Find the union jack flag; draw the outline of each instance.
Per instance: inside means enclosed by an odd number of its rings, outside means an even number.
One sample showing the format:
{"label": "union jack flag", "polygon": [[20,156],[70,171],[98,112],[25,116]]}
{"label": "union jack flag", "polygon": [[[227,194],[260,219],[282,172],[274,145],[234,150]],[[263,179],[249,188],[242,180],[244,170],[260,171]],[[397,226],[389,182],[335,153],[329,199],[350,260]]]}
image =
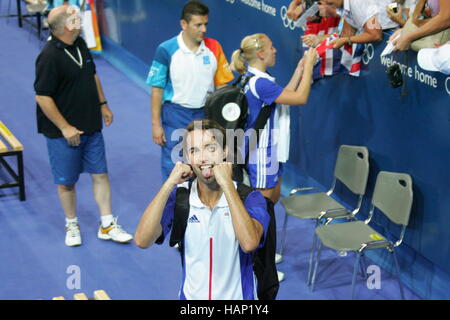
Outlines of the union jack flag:
{"label": "union jack flag", "polygon": [[322,17],[319,22],[312,22],[308,21],[307,24],[307,28],[304,33],[306,35],[310,34],[321,35],[332,34],[338,31],[339,25],[341,19],[336,17]]}
{"label": "union jack flag", "polygon": [[364,53],[364,44],[346,44],[339,49],[334,49],[333,46],[332,41],[338,38],[338,34],[336,32],[316,47],[316,50],[319,56],[318,62],[314,68],[313,75],[313,80],[317,80],[322,78],[325,76],[330,76],[341,73],[357,77],[360,75],[361,66],[363,53]]}

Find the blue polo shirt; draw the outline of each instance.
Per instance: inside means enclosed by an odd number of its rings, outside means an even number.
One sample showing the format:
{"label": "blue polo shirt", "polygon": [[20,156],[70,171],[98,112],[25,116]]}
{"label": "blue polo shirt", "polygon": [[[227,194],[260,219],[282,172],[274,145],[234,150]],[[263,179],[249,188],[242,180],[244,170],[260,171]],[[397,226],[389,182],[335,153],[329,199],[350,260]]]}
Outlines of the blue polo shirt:
{"label": "blue polo shirt", "polygon": [[219,42],[210,38],[204,38],[196,52],[192,52],[185,44],[182,37],[182,32],[177,36],[164,42],[158,47],[147,78],[147,84],[156,87],[163,88],[163,102],[169,102],[183,106],[183,107],[196,109],[204,106],[207,96],[215,90],[215,87],[223,85],[232,80],[234,75],[231,72],[223,50]]}

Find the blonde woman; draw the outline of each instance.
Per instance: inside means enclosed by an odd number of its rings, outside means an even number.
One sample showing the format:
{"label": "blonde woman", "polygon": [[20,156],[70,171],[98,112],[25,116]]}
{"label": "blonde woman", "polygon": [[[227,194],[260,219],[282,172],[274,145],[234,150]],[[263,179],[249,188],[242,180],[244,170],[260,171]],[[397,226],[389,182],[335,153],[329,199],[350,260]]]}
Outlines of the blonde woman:
{"label": "blonde woman", "polygon": [[[284,88],[277,84],[274,78],[267,73],[267,69],[274,66],[276,62],[276,51],[271,40],[267,35],[261,33],[248,36],[242,40],[240,48],[232,54],[231,69],[243,75],[252,76],[245,87],[249,111],[246,130],[254,128],[259,114],[265,106],[264,112],[270,111],[270,115],[260,135],[256,146],[252,146],[246,143],[246,153],[249,161],[246,167],[251,186],[260,190],[264,195],[275,203],[280,199],[280,193],[282,166],[278,161],[277,150],[274,140],[274,129],[280,128],[279,117],[276,117],[278,104],[297,106],[306,104],[311,90],[313,67],[317,59],[317,55],[315,49],[310,49],[300,61],[295,70],[288,85]],[[277,143],[281,143],[284,138],[290,134],[280,134]]]}

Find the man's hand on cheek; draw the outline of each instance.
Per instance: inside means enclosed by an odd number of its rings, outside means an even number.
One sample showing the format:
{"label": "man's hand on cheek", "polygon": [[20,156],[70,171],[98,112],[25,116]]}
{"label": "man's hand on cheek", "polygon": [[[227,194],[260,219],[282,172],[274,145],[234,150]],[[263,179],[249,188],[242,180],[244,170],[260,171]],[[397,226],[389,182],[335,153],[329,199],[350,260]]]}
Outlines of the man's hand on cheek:
{"label": "man's hand on cheek", "polygon": [[222,162],[224,163],[216,164],[214,165],[213,170],[214,175],[217,182],[221,187],[225,187],[228,183],[232,182],[232,163],[228,162]]}

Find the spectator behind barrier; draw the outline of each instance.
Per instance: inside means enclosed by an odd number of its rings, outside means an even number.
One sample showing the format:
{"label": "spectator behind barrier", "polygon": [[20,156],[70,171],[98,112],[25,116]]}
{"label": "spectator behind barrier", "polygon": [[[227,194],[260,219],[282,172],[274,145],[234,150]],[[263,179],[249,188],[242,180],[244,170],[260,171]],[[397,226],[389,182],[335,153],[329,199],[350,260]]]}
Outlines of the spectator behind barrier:
{"label": "spectator behind barrier", "polygon": [[[311,47],[315,47],[335,32],[337,32],[339,27],[340,17],[336,12],[336,8],[328,5],[322,0],[318,1],[320,11],[319,16],[315,16],[307,17],[307,28],[304,34],[301,38],[305,46]],[[302,15],[306,8],[307,0],[293,0],[290,4],[287,13],[288,19],[297,20]]]}
{"label": "spectator behind barrier", "polygon": [[339,73],[352,75],[356,77],[360,75],[361,65],[361,61],[364,50],[364,44],[383,40],[383,30],[387,31],[399,25],[389,19],[385,9],[390,0],[323,0],[324,4],[334,8],[338,14],[342,16],[344,20],[341,34],[335,33],[315,47],[320,58],[318,63],[314,68],[313,80],[317,80],[327,76],[332,76]]}
{"label": "spectator behind barrier", "polygon": [[450,75],[450,41],[438,48],[429,48],[421,49],[418,54],[418,62],[420,67],[425,70],[430,71],[441,72],[447,75]]}
{"label": "spectator behind barrier", "polygon": [[[411,43],[419,39],[432,35],[450,28],[450,0],[418,0],[413,16],[413,22],[418,28],[410,32],[403,32],[403,29],[399,30],[391,36],[389,41],[393,43],[396,50],[404,51],[410,48]],[[419,16],[423,9],[426,3],[431,10],[431,18],[420,20]],[[400,37],[396,39],[398,35]]]}
{"label": "spectator behind barrier", "polygon": [[[396,0],[391,3],[393,4],[388,4],[387,9],[386,7],[386,12],[390,19],[397,23],[399,26],[403,27],[414,11],[416,5],[418,0]],[[394,4],[394,6],[391,5]]]}
{"label": "spectator behind barrier", "polygon": [[[318,2],[320,12],[320,16],[324,17],[337,16],[336,9],[326,4],[324,0],[292,0],[288,7],[287,13],[287,17],[292,20],[298,20],[303,13],[307,8],[308,3]],[[308,20],[312,21],[315,17],[310,17]]]}
{"label": "spectator behind barrier", "polygon": [[303,5],[304,4],[304,0],[292,0],[288,7],[287,14],[287,16],[288,18],[295,21],[296,20],[302,15],[305,9]]}
{"label": "spectator behind barrier", "polygon": [[335,50],[341,48],[344,44],[361,43],[367,43],[375,41],[381,41],[383,37],[382,35],[382,31],[392,29],[399,25],[389,19],[385,9],[390,0],[324,0],[325,3],[338,9],[344,19],[344,25],[343,30],[339,38],[333,41]]}

